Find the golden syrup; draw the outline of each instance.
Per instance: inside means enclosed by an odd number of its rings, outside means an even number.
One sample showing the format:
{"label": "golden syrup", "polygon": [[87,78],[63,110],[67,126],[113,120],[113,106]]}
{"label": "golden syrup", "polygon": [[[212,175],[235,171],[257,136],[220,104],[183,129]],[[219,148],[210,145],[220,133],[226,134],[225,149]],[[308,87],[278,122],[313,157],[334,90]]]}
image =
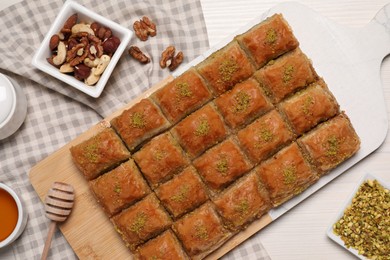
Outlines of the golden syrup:
{"label": "golden syrup", "polygon": [[0,188],[0,241],[4,240],[12,233],[16,226],[18,218],[18,210],[17,205],[13,197],[6,191]]}

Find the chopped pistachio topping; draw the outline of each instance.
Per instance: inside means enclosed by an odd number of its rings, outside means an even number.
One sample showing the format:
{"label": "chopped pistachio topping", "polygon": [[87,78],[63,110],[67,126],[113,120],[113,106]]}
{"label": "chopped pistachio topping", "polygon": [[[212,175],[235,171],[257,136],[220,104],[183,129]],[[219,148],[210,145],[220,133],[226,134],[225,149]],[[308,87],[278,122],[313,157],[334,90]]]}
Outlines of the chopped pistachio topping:
{"label": "chopped pistachio topping", "polygon": [[333,225],[333,232],[341,238],[347,248],[355,248],[359,254],[371,259],[382,260],[389,259],[390,251],[390,194],[389,190],[384,188],[377,180],[367,180],[360,186],[351,203],[344,212],[343,216]]}
{"label": "chopped pistachio topping", "polygon": [[180,97],[191,97],[193,94],[190,88],[189,89],[189,84],[186,82],[181,82],[176,84],[176,88],[177,92]]}
{"label": "chopped pistachio topping", "polygon": [[209,236],[208,233],[207,228],[203,225],[201,224],[199,224],[195,226],[195,237],[196,237],[200,239],[207,240]]}
{"label": "chopped pistachio topping", "polygon": [[166,151],[157,149],[158,150],[153,151],[153,155],[152,155],[154,160],[157,161],[161,161],[165,156],[166,158]]}
{"label": "chopped pistachio topping", "polygon": [[233,108],[233,112],[236,113],[242,112],[246,110],[250,105],[251,100],[251,96],[247,93],[242,91],[240,91],[234,96],[235,102],[235,104]]}
{"label": "chopped pistachio topping", "polygon": [[294,184],[296,180],[297,176],[296,175],[296,170],[295,166],[288,166],[283,169],[284,184],[289,185]]}
{"label": "chopped pistachio topping", "polygon": [[145,213],[143,212],[139,212],[136,217],[134,221],[131,225],[130,227],[130,231],[135,232],[137,235],[143,229],[147,221],[147,217]]}
{"label": "chopped pistachio topping", "polygon": [[286,83],[287,83],[292,79],[294,71],[294,66],[290,65],[286,66],[288,67],[285,67],[283,74],[283,82]]}
{"label": "chopped pistachio topping", "polygon": [[332,135],[327,140],[325,145],[326,149],[326,156],[331,157],[337,156],[339,152],[340,147],[340,143],[338,138],[336,136]]}
{"label": "chopped pistachio topping", "polygon": [[314,104],[314,100],[312,96],[307,96],[304,101],[303,105],[302,106],[302,110],[305,115],[312,115],[310,108],[311,110],[311,108]]}
{"label": "chopped pistachio topping", "polygon": [[155,255],[154,255],[150,257],[149,260],[159,260],[159,258]]}
{"label": "chopped pistachio topping", "polygon": [[99,157],[98,152],[99,151],[98,146],[99,141],[97,137],[94,137],[93,140],[93,142],[84,147],[84,154],[85,156],[90,162],[95,163],[97,162]]}
{"label": "chopped pistachio topping", "polygon": [[266,43],[270,44],[274,44],[277,40],[277,35],[278,37],[277,33],[274,28],[271,28],[267,31],[266,36]]}
{"label": "chopped pistachio topping", "polygon": [[197,136],[204,136],[208,134],[210,129],[210,126],[206,118],[201,118],[199,121],[197,128],[195,129],[195,133],[193,133]]}
{"label": "chopped pistachio topping", "polygon": [[180,187],[178,192],[175,195],[171,196],[171,200],[177,202],[181,202],[185,201],[188,197],[189,189],[188,185],[184,185]]}
{"label": "chopped pistachio topping", "polygon": [[114,192],[118,194],[122,191],[120,190],[122,190],[120,185],[119,184],[115,184],[114,188]]}
{"label": "chopped pistachio topping", "polygon": [[224,177],[229,169],[228,161],[226,157],[225,156],[221,156],[220,160],[218,162],[217,160],[216,166],[216,170],[222,174]]}
{"label": "chopped pistachio topping", "polygon": [[236,62],[234,60],[230,59],[231,60],[227,60],[223,61],[219,67],[219,73],[222,81],[224,82],[228,82],[232,80],[232,77],[234,73],[238,70],[238,66]]}
{"label": "chopped pistachio topping", "polygon": [[265,142],[268,142],[272,140],[274,136],[274,135],[270,129],[266,128],[262,128],[261,130],[260,128],[259,134],[260,138]]}
{"label": "chopped pistachio topping", "polygon": [[132,127],[137,128],[144,128],[146,124],[145,117],[144,119],[144,114],[139,112],[135,112],[135,113],[131,115],[131,123]]}
{"label": "chopped pistachio topping", "polygon": [[275,60],[273,60],[275,59],[271,60],[265,65],[270,66],[274,64],[275,64]]}
{"label": "chopped pistachio topping", "polygon": [[249,201],[247,199],[244,199],[240,200],[238,204],[235,207],[235,211],[241,214],[242,215],[246,215],[248,213],[249,207]]}

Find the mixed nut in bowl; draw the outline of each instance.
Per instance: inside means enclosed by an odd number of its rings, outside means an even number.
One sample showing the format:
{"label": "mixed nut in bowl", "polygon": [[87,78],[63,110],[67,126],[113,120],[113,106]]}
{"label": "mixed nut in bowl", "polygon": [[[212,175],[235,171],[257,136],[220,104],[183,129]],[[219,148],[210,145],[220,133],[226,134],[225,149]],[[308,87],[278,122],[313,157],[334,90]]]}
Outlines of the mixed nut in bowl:
{"label": "mixed nut in bowl", "polygon": [[106,83],[119,59],[126,48],[133,34],[130,30],[114,22],[91,11],[78,3],[68,0],[64,5],[33,58],[32,64],[39,69],[89,95],[96,98],[100,96]]}

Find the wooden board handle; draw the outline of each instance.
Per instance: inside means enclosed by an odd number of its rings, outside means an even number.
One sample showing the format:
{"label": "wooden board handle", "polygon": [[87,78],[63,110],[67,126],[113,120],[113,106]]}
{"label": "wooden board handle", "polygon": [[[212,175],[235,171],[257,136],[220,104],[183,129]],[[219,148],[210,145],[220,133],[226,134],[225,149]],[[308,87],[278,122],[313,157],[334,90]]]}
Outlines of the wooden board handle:
{"label": "wooden board handle", "polygon": [[[378,12],[368,25],[367,37],[374,37],[378,44],[379,45],[375,47],[379,47],[382,52],[382,54],[381,58],[383,58],[390,53],[390,3],[380,9]],[[373,36],[375,35],[375,31],[379,32],[378,37]]]}

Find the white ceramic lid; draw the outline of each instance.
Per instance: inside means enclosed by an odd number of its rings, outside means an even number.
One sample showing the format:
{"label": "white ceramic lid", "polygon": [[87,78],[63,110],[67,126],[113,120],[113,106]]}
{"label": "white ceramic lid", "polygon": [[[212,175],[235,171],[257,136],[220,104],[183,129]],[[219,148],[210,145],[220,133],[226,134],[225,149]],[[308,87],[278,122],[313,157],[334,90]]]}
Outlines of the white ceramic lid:
{"label": "white ceramic lid", "polygon": [[11,113],[14,108],[15,104],[15,92],[12,83],[2,74],[0,74],[0,125],[6,120]]}

